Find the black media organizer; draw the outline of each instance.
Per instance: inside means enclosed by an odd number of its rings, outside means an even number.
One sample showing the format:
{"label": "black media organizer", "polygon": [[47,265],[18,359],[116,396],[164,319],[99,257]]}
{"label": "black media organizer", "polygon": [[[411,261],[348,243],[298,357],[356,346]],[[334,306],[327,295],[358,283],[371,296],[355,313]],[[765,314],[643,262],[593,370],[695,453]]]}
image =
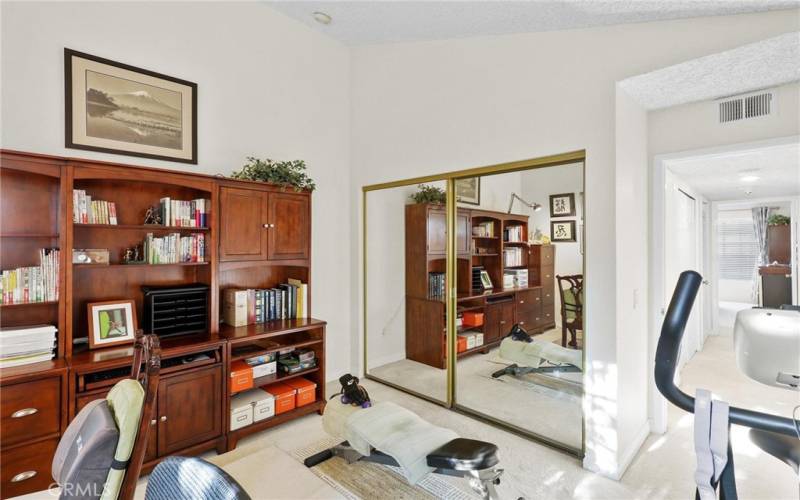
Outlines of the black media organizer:
{"label": "black media organizer", "polygon": [[173,336],[207,331],[209,318],[209,286],[204,284],[193,284],[182,286],[143,286],[142,290],[144,298],[144,315],[142,326],[145,333],[153,333],[161,337]]}

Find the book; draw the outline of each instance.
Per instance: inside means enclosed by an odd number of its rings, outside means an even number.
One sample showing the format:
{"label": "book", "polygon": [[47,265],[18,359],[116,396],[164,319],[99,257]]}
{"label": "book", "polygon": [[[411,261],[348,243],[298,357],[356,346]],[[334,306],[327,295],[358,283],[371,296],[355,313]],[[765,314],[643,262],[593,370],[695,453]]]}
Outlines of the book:
{"label": "book", "polygon": [[308,288],[306,283],[302,283],[299,279],[287,279],[288,283],[296,287],[297,293],[297,310],[298,312],[296,317],[303,318],[308,318],[308,299],[307,294]]}
{"label": "book", "polygon": [[50,360],[54,357],[55,351],[57,328],[52,325],[36,325],[28,327],[13,327],[0,329],[0,367],[10,367]]}

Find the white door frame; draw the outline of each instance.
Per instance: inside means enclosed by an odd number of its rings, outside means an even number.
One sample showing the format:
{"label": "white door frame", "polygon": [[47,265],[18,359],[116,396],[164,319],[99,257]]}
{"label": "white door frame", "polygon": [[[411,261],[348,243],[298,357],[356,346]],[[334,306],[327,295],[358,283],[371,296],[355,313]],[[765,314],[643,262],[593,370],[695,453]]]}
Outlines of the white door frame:
{"label": "white door frame", "polygon": [[[650,276],[649,285],[649,324],[651,325],[648,346],[648,364],[652,375],[655,362],[655,353],[663,320],[663,315],[669,300],[665,293],[665,245],[666,239],[665,190],[667,163],[675,160],[701,156],[714,156],[774,146],[794,144],[800,141],[800,136],[795,135],[759,141],[708,148],[654,156],[650,190],[651,207],[650,212],[650,247],[648,263]],[[667,403],[656,387],[654,377],[650,376],[649,381],[649,402],[648,400],[651,433],[663,433],[667,431]],[[797,281],[797,257],[793,261],[793,280]],[[795,202],[792,212],[797,214],[800,210]],[[798,229],[798,219],[793,217],[793,225]],[[797,235],[794,236],[795,244],[793,248],[797,249]],[[798,289],[796,282],[794,289],[796,294]]]}

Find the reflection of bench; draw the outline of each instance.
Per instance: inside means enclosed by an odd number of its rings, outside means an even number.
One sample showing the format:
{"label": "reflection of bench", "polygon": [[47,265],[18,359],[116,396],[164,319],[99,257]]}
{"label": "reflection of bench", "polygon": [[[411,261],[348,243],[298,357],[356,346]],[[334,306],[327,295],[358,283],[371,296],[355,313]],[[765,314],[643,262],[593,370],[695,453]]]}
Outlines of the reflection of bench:
{"label": "reflection of bench", "polygon": [[499,356],[503,359],[514,363],[493,373],[492,377],[497,378],[507,375],[517,376],[537,373],[541,374],[578,373],[582,372],[582,355],[580,351],[559,346],[552,343],[533,339],[529,342],[515,340],[507,336],[500,344]]}
{"label": "reflection of bench", "polygon": [[323,426],[330,435],[345,440],[340,444],[309,457],[303,463],[309,468],[336,456],[343,458],[350,464],[361,461],[399,467],[410,484],[415,484],[429,473],[435,473],[467,478],[472,488],[484,499],[498,499],[495,488],[503,471],[494,467],[498,464],[497,446],[488,442],[459,438],[454,431],[431,424],[410,411],[390,402],[379,402],[366,409],[342,404],[337,398],[327,403],[323,417]]}

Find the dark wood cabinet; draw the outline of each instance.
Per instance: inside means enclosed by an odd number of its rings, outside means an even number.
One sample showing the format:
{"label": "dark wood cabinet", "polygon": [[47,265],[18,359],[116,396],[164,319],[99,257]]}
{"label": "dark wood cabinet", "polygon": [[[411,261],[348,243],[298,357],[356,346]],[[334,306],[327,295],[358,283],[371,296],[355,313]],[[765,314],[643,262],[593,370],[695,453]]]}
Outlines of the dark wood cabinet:
{"label": "dark wood cabinet", "polygon": [[500,301],[488,303],[485,309],[484,338],[484,343],[488,344],[493,343],[499,340],[507,334],[514,323],[515,318],[514,313],[514,295],[506,297],[503,297]]}
{"label": "dark wood cabinet", "polygon": [[[427,207],[427,253],[431,254],[444,255],[446,252],[446,214],[443,209]],[[456,218],[457,237],[456,244],[458,254],[468,254],[470,251],[470,215],[468,210],[458,210]],[[424,208],[425,204],[420,206]]]}
{"label": "dark wood cabinet", "polygon": [[268,236],[267,228],[268,220],[267,214],[268,210],[267,200],[263,192],[255,190],[225,187],[220,187],[220,214],[221,218],[220,237],[220,259],[224,261],[243,260],[262,260],[267,258]]}
{"label": "dark wood cabinet", "polygon": [[220,261],[251,261],[309,259],[311,231],[310,197],[305,193],[294,193],[274,192],[255,189],[246,189],[223,186],[220,190],[220,208],[221,218],[220,241]]}
{"label": "dark wood cabinet", "polygon": [[268,260],[307,259],[309,256],[310,240],[311,236],[310,227],[310,197],[303,194],[275,193],[269,193],[267,203],[269,208],[268,255]]}
{"label": "dark wood cabinet", "polygon": [[209,440],[219,436],[222,432],[221,405],[221,367],[211,367],[192,372],[165,378],[159,383],[157,415],[158,439],[158,455],[162,456]]}

